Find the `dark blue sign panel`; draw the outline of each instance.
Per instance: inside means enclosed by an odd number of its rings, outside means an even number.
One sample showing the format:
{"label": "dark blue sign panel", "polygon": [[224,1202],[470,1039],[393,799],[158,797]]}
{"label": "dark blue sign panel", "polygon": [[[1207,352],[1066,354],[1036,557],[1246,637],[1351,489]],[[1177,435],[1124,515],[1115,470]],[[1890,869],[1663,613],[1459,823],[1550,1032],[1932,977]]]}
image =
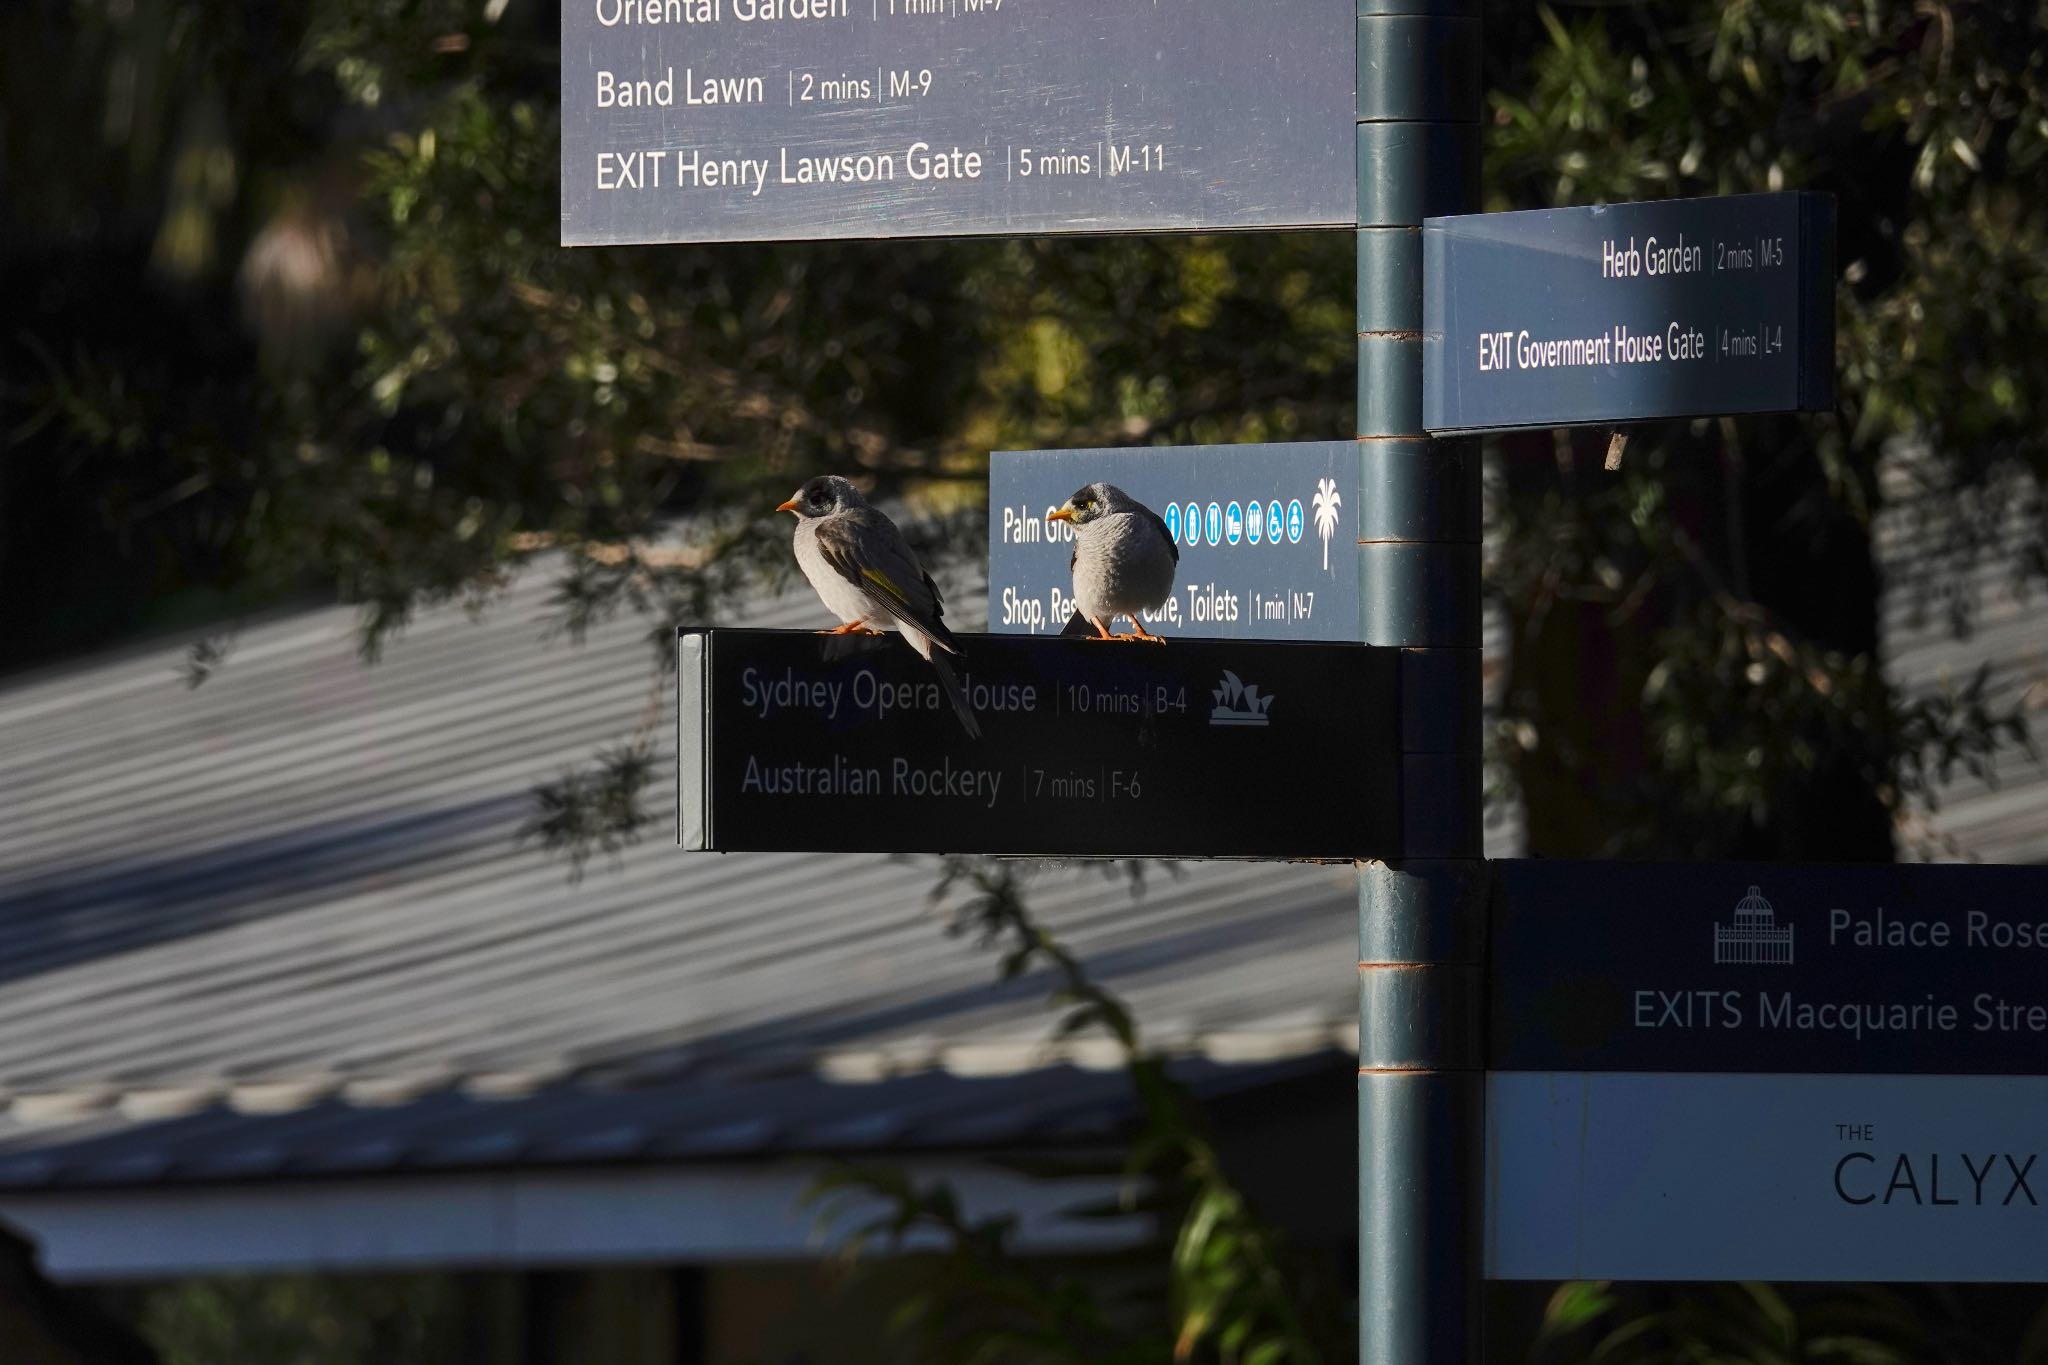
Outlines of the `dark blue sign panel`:
{"label": "dark blue sign panel", "polygon": [[1347,0],[1295,0],[1271,6],[1236,0],[1106,3],[1099,0],[562,0],[561,238],[564,245],[1311,226],[1355,221],[1355,7]]}
{"label": "dark blue sign panel", "polygon": [[2048,869],[1970,866],[1872,866],[1512,862],[1498,865],[1492,933],[1489,1067],[1494,1070],[1572,1072],[1916,1073],[2038,1075],[2048,1071]]}
{"label": "dark blue sign panel", "polygon": [[722,630],[679,635],[678,840],[688,848],[724,851],[856,851],[1016,855],[1338,859],[1400,856],[1397,651],[1355,645],[1189,640],[1158,644],[964,635],[957,673],[983,734],[969,738],[926,664],[898,638],[827,637],[807,632]]}
{"label": "dark blue sign panel", "polygon": [[1358,637],[1357,494],[1359,457],[1356,441],[1306,443],[994,452],[990,461],[989,618],[991,629],[1008,633],[1060,633],[1073,613],[1071,566],[1073,529],[1046,517],[1083,484],[1102,480],[1122,488],[1161,515],[1180,552],[1175,591],[1159,610],[1144,616],[1147,629],[1170,636],[1351,641]]}
{"label": "dark blue sign panel", "polygon": [[1825,195],[1784,193],[1435,218],[1425,221],[1424,426],[1432,432],[1492,430],[1744,413],[1831,411],[1835,402],[1833,204]]}

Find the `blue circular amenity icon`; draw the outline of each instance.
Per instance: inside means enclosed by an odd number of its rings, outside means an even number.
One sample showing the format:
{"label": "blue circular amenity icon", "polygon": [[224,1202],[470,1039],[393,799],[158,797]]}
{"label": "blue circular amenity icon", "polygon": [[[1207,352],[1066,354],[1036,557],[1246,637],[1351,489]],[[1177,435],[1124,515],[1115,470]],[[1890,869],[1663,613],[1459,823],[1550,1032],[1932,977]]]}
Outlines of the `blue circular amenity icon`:
{"label": "blue circular amenity icon", "polygon": [[1281,505],[1276,499],[1267,504],[1267,521],[1270,543],[1277,546],[1283,543],[1284,529],[1285,524]]}
{"label": "blue circular amenity icon", "polygon": [[1222,536],[1222,511],[1220,503],[1212,502],[1206,507],[1205,522],[1205,537],[1208,544],[1213,547],[1220,544]]}
{"label": "blue circular amenity icon", "polygon": [[1255,499],[1246,504],[1246,537],[1249,544],[1258,545],[1262,539],[1264,519],[1264,510],[1261,502]]}
{"label": "blue circular amenity icon", "polygon": [[1304,529],[1304,511],[1302,503],[1298,500],[1294,500],[1289,503],[1287,514],[1287,530],[1290,543],[1297,543],[1301,540]]}
{"label": "blue circular amenity icon", "polygon": [[1181,506],[1177,503],[1171,503],[1166,507],[1163,517],[1169,539],[1176,542],[1180,539],[1181,527]]}
{"label": "blue circular amenity icon", "polygon": [[1242,506],[1233,500],[1225,510],[1225,536],[1229,544],[1233,546],[1238,545],[1244,533],[1244,518]]}
{"label": "blue circular amenity icon", "polygon": [[1185,541],[1190,546],[1198,545],[1201,539],[1202,521],[1201,510],[1197,504],[1190,502],[1185,505]]}

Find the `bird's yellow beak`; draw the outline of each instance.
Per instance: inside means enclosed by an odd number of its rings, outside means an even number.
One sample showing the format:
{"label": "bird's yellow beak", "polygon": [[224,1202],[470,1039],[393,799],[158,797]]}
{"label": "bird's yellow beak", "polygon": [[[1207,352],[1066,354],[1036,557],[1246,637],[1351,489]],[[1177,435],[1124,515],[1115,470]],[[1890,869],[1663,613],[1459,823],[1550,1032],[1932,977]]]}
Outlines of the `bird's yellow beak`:
{"label": "bird's yellow beak", "polygon": [[1047,514],[1047,521],[1063,521],[1071,523],[1073,519],[1073,509],[1070,503],[1063,505]]}
{"label": "bird's yellow beak", "polygon": [[793,497],[779,504],[775,509],[778,512],[786,512],[796,513],[798,506],[798,500]]}

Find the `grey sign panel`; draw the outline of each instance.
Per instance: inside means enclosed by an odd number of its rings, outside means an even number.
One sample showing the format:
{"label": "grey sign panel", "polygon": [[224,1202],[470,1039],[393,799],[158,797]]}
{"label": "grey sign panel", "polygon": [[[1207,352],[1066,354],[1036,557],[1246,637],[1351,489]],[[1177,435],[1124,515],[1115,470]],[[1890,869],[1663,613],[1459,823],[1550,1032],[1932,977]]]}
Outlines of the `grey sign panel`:
{"label": "grey sign panel", "polygon": [[1816,194],[1782,193],[1435,218],[1425,220],[1424,427],[1432,432],[1491,430],[1728,414],[1834,409],[1834,202]]}
{"label": "grey sign panel", "polygon": [[1585,863],[1530,861],[1499,864],[1492,915],[1489,1067],[1517,1071],[2038,1074],[2048,1070],[2048,869],[2011,867]]}
{"label": "grey sign panel", "polygon": [[1007,633],[1059,633],[1072,615],[1072,527],[1045,518],[1081,485],[1099,480],[1117,485],[1161,514],[1181,553],[1174,595],[1160,610],[1145,617],[1147,629],[1173,636],[1351,641],[1358,637],[1357,442],[1327,441],[1306,443],[995,452],[990,461],[989,610],[990,628]]}
{"label": "grey sign panel", "polygon": [[1719,1075],[1512,1072],[1491,1074],[1487,1084],[1486,1274],[1495,1279],[2033,1282],[2048,1280],[2048,1078],[1987,1076]]}
{"label": "grey sign panel", "polygon": [[923,662],[898,638],[826,637],[805,631],[687,631],[679,637],[678,839],[687,847],[725,851],[854,851],[1022,855],[1339,859],[1399,856],[1399,745],[1396,652],[1357,645],[1188,640],[1159,645],[981,635],[963,637],[959,673],[984,735],[969,739]]}
{"label": "grey sign panel", "polygon": [[1220,0],[562,0],[562,240],[565,245],[1278,227],[1344,224],[1355,220],[1354,7],[1348,0],[1295,0],[1272,6]]}

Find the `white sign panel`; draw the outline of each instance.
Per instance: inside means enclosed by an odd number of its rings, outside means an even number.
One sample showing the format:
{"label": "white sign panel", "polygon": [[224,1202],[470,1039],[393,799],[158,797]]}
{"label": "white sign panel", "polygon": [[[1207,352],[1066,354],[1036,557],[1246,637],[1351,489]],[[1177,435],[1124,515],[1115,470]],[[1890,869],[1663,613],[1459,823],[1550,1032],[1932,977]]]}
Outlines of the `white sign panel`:
{"label": "white sign panel", "polygon": [[1494,1279],[1554,1279],[2009,1282],[2048,1281],[2048,1076],[2003,1076],[1495,1072],[1487,1080],[1487,1277]]}

